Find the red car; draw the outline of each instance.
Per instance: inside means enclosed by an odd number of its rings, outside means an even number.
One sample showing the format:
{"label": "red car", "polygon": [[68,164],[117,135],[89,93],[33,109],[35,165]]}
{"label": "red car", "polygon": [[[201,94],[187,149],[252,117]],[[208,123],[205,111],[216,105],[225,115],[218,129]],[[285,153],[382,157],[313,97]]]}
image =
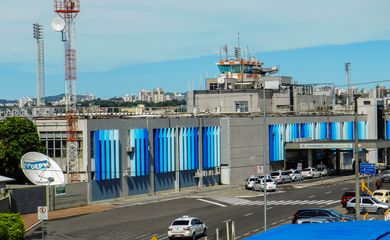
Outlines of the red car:
{"label": "red car", "polygon": [[[346,207],[347,202],[352,198],[355,197],[355,191],[348,191],[344,192],[344,193],[341,198],[341,203],[343,207]],[[360,191],[360,196],[370,196],[367,193],[361,192]]]}

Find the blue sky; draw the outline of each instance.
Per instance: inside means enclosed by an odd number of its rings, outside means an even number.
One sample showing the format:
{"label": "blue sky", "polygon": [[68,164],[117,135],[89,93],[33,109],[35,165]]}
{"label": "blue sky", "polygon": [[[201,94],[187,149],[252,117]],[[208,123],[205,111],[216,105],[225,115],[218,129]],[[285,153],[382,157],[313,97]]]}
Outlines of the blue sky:
{"label": "blue sky", "polygon": [[[278,52],[325,45],[342,45],[360,42],[374,42],[382,40],[390,40],[390,13],[390,0],[333,0],[323,1],[301,0],[245,0],[241,1],[199,0],[194,1],[166,0],[140,1],[124,0],[101,1],[91,0],[81,0],[81,11],[76,20],[76,42],[80,82],[79,93],[93,93],[99,96],[120,95],[126,92],[137,92],[144,80],[140,72],[133,76],[126,76],[129,90],[112,87],[109,73],[114,69],[158,62],[175,61],[182,59],[200,58],[216,54],[220,46],[226,43],[236,44],[236,33],[241,32],[241,44],[259,52]],[[0,39],[0,80],[3,87],[0,88],[0,98],[10,99],[28,95],[35,96],[35,69],[36,45],[32,35],[32,24],[37,21],[44,25],[47,81],[47,96],[63,92],[63,46],[59,34],[51,30],[50,22],[56,16],[53,10],[53,1],[41,1],[21,0],[19,1],[3,1],[0,10],[0,31],[3,35]],[[161,84],[167,88],[187,90],[189,81],[199,81],[200,75],[209,70],[202,66],[197,69],[191,69],[197,76],[188,74],[186,79],[171,82],[167,85]],[[108,85],[94,86],[93,82],[99,72],[105,72]],[[382,78],[386,76],[386,69],[379,69],[373,72]],[[369,63],[375,65],[376,58],[371,52]],[[161,75],[176,74],[166,72],[160,67]],[[365,59],[367,50],[358,57]],[[312,72],[313,75],[321,75],[323,72]],[[335,75],[340,73],[340,69],[334,69]],[[110,91],[104,94],[106,87],[110,87]],[[316,53],[321,55],[321,48]],[[307,57],[302,56],[303,63]]]}

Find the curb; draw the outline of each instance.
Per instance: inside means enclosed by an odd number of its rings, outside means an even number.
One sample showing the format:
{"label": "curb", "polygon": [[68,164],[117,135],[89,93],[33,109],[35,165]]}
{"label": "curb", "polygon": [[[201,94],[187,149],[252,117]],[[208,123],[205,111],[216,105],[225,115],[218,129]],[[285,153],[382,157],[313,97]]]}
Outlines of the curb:
{"label": "curb", "polygon": [[293,185],[293,188],[299,189],[316,186],[327,184],[331,184],[337,182],[341,182],[346,181],[353,180],[355,176],[351,175],[353,176],[346,176],[340,177],[336,179],[330,179],[322,180],[310,183],[304,184],[306,183],[295,185]]}

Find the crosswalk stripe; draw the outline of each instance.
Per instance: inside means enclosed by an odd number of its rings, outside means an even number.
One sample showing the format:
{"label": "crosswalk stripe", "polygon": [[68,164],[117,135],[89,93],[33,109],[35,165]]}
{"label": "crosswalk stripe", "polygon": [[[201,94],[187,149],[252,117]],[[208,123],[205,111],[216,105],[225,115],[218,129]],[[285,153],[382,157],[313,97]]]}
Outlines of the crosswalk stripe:
{"label": "crosswalk stripe", "polygon": [[[290,205],[329,205],[334,204],[339,202],[339,200],[315,200],[311,199],[309,200],[273,200],[267,201],[267,205],[275,205],[273,206],[281,205],[285,205],[283,206]],[[259,200],[253,201],[245,199],[241,199],[236,197],[219,197],[217,198],[212,198],[215,200],[233,205],[234,206],[240,206],[259,205],[263,205],[264,203],[263,201]]]}

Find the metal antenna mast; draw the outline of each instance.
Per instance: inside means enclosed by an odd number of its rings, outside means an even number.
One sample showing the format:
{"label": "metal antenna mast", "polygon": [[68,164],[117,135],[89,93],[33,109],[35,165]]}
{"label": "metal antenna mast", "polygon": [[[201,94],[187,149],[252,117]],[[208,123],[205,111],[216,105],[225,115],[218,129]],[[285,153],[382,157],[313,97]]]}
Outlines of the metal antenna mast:
{"label": "metal antenna mast", "polygon": [[66,131],[67,153],[67,172],[71,182],[76,182],[80,180],[79,175],[78,150],[77,134],[76,99],[76,94],[75,83],[77,78],[76,71],[76,52],[74,34],[75,29],[74,26],[74,20],[80,11],[80,4],[79,0],[55,0],[55,11],[65,22],[65,28],[63,31],[63,37],[65,48],[65,82],[66,90],[65,88],[66,110]]}
{"label": "metal antenna mast", "polygon": [[346,63],[345,64],[346,77],[347,91],[347,100],[346,98],[347,109],[350,110],[351,108],[351,87],[350,70],[350,63],[348,62]]}
{"label": "metal antenna mast", "polygon": [[44,49],[43,30],[43,26],[37,23],[33,23],[33,36],[36,40],[37,42],[37,63],[36,88],[37,86],[36,93],[36,106],[40,106],[44,105],[45,91],[45,79],[44,58]]}

